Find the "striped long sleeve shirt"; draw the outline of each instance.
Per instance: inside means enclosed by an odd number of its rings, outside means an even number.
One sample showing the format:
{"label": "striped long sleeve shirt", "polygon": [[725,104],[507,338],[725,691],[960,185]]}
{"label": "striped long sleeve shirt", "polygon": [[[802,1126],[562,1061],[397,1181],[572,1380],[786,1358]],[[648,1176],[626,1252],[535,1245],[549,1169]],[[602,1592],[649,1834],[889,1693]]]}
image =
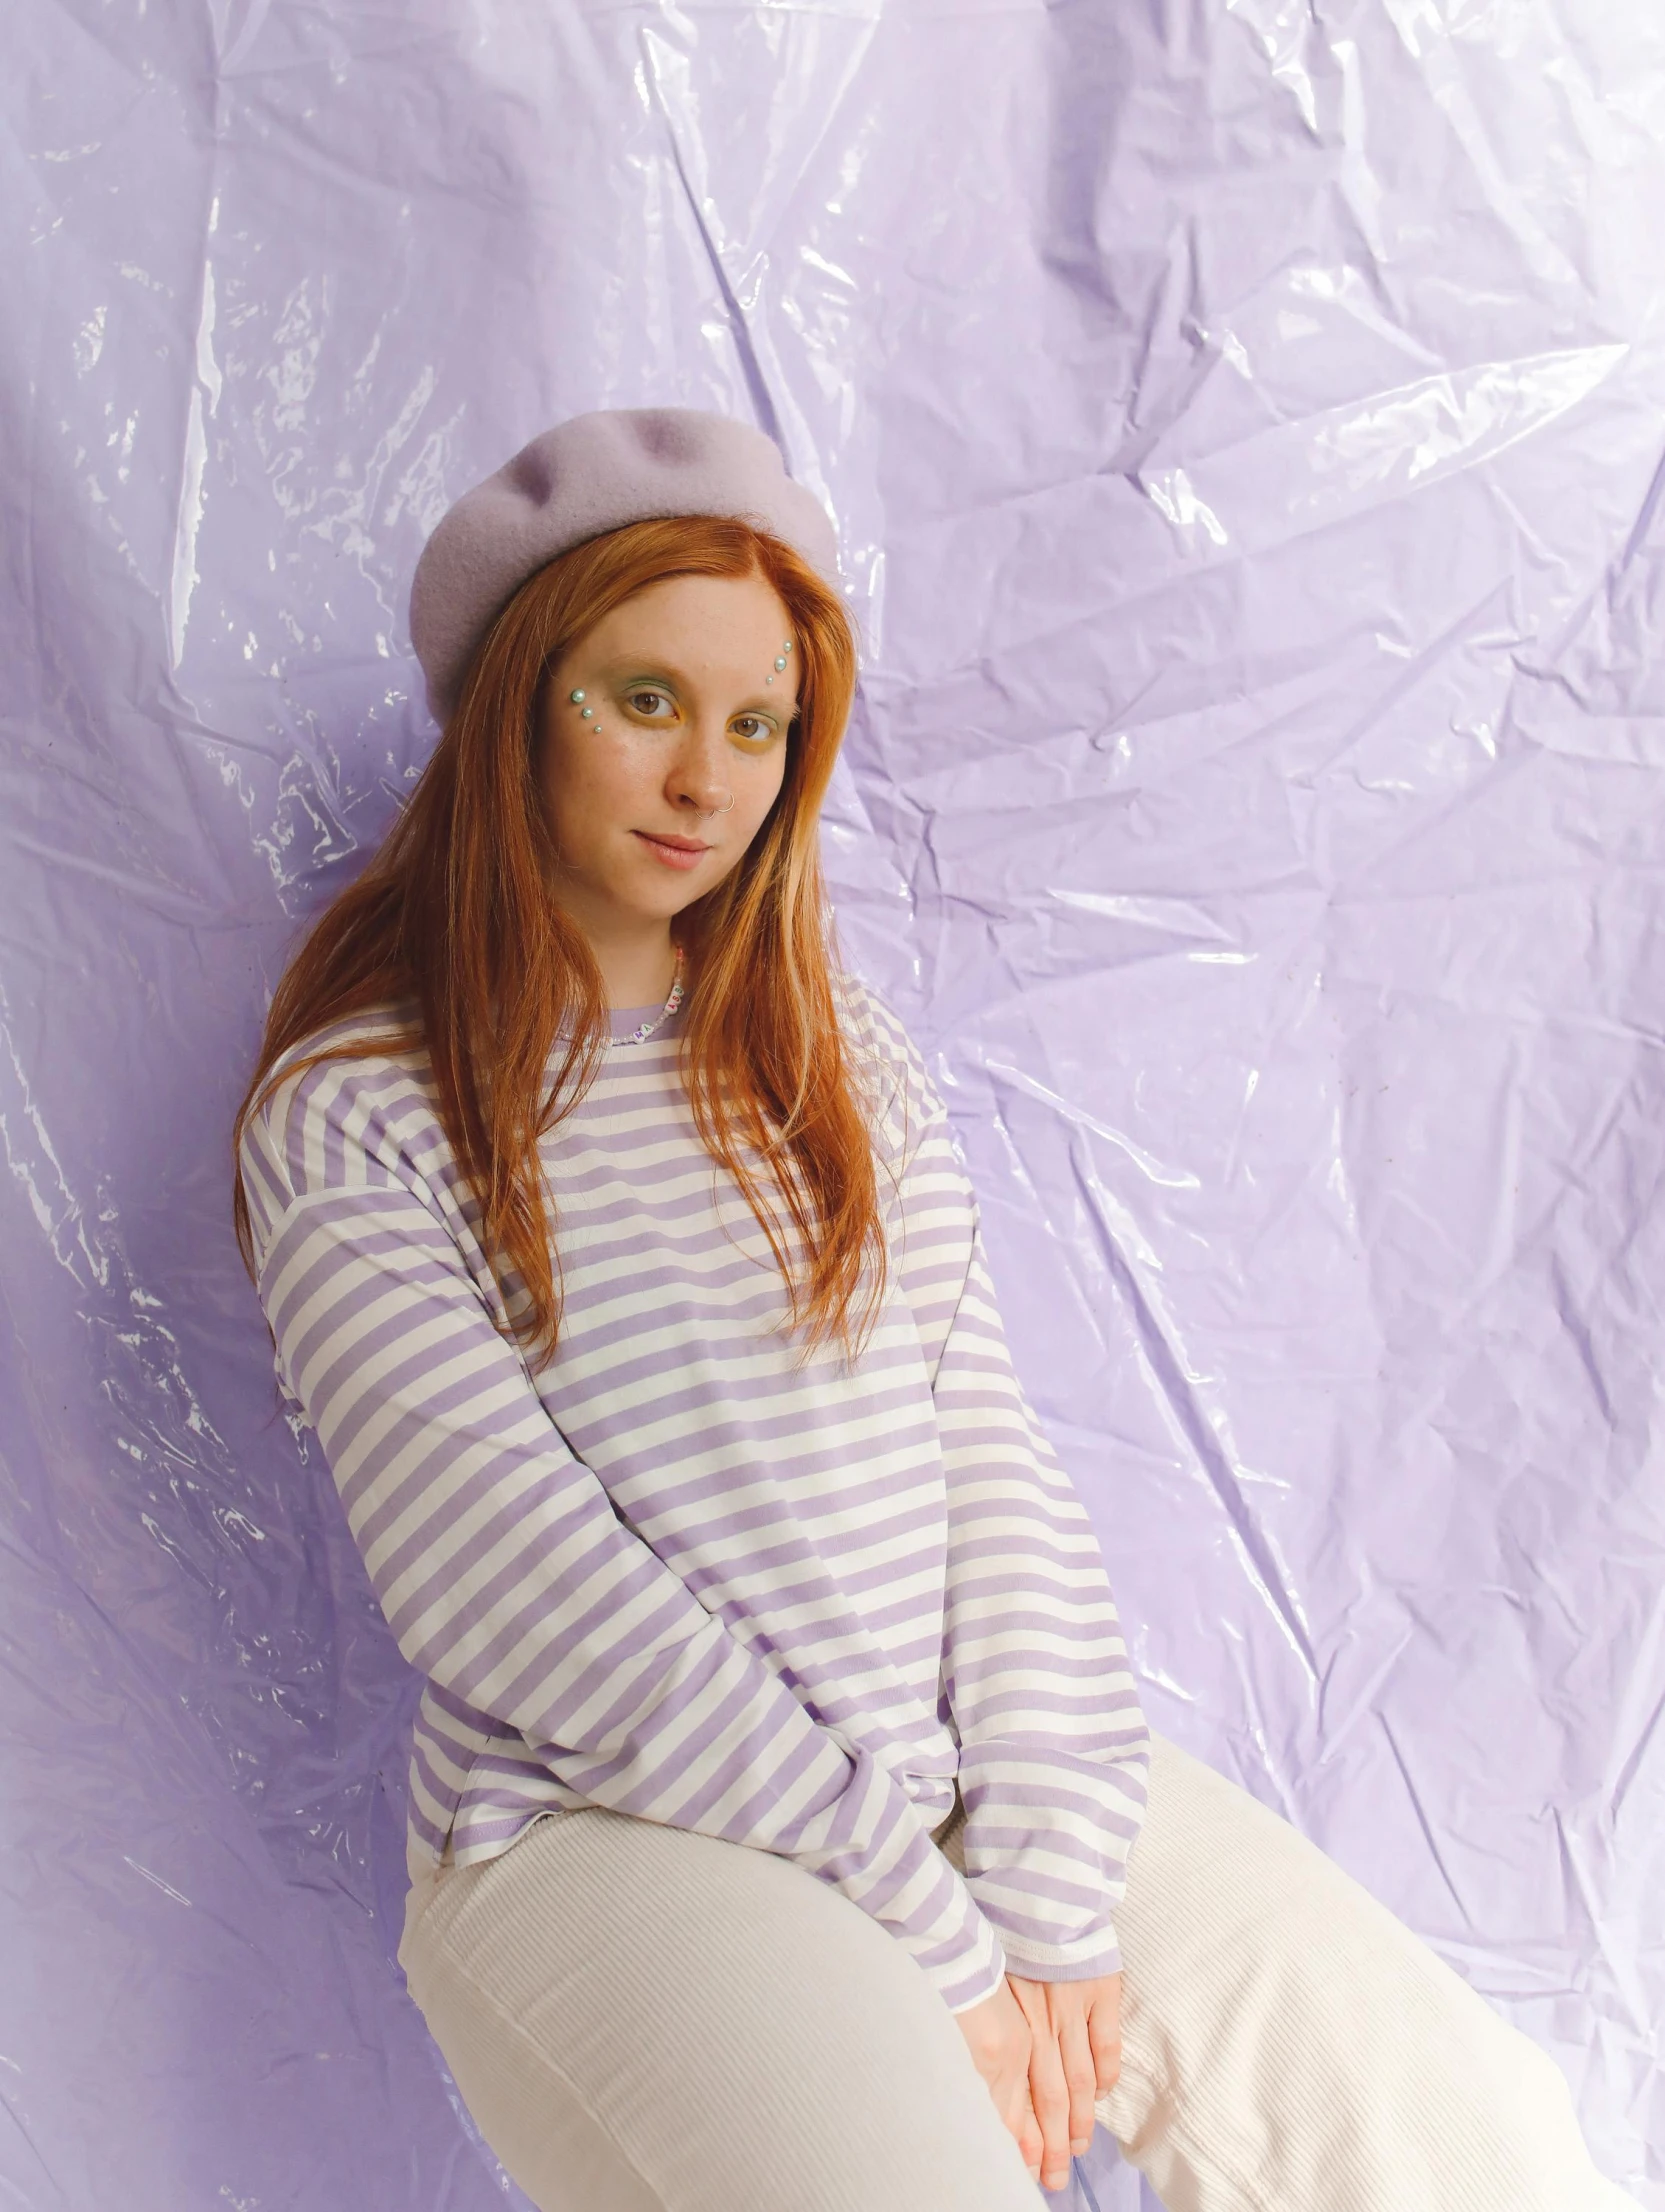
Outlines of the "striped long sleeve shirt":
{"label": "striped long sleeve shirt", "polygon": [[[506,1299],[479,1240],[479,1208],[444,1138],[425,1061],[395,1052],[289,1073],[247,1127],[241,1159],[281,1391],[318,1436],[377,1597],[405,1658],[426,1677],[410,1746],[410,1875],[502,1853],[531,1821],[594,1804],[789,1857],[876,1918],[905,1946],[955,2013],[996,1993],[1006,1970],[1046,1981],[1117,1971],[1114,1917],[1143,1806],[1148,1743],[1099,1543],[1014,1374],[986,1265],[974,1196],[945,1112],[912,1041],[875,993],[844,976],[840,1014],[873,1130],[892,1279],[877,1326],[853,1363],[834,1345],[808,1357],[786,1329],[785,1283],[739,1187],[700,1144],[676,1061],[686,1008],[642,1043],[618,1042],[577,1104],[541,1141],[564,1308],[556,1357],[536,1372],[505,1332]],[[963,1876],[932,1843],[957,1784],[966,1809]],[[326,1032],[308,1047],[376,1031],[373,1021]],[[634,1008],[611,1016],[616,1040],[641,1020]]]}

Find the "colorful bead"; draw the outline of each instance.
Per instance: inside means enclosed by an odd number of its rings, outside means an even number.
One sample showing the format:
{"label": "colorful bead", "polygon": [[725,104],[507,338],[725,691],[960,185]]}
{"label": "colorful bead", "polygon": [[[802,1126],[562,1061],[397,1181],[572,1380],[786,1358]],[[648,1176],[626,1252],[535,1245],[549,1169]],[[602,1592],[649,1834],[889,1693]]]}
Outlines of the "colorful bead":
{"label": "colorful bead", "polygon": [[682,977],[683,953],[680,945],[675,950],[675,964],[670,994],[663,1009],[655,1016],[624,1038],[609,1038],[610,1046],[644,1043],[662,1023],[674,1014],[681,1002],[684,992]]}

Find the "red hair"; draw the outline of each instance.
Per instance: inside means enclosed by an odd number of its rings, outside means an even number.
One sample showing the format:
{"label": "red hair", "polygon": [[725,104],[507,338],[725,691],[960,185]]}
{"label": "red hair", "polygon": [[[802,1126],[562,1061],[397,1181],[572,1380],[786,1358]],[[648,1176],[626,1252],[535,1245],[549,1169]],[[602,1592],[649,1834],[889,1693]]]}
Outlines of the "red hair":
{"label": "red hair", "polygon": [[[790,1323],[811,1347],[835,1335],[851,1350],[853,1304],[865,1278],[864,1327],[881,1307],[886,1271],[872,1140],[847,1064],[828,963],[828,915],[818,852],[818,816],[853,697],[857,648],[842,601],[788,545],[734,518],[682,517],[637,522],[572,549],[530,577],[482,639],[440,741],[382,847],[313,924],[279,981],[232,1143],[281,1079],[327,1060],[421,1050],[430,1063],[443,1130],[482,1211],[481,1241],[503,1286],[515,1337],[541,1365],[555,1351],[561,1314],[557,1239],[548,1220],[537,1142],[577,1101],[607,1050],[608,1010],[599,969],[584,936],[547,892],[549,837],[534,770],[542,701],[550,668],[604,616],[646,586],[677,575],[764,578],[786,606],[801,659],[799,701],[781,792],[746,853],[722,882],[675,917],[690,997],[678,1062],[701,1141],[742,1190],[787,1284]],[[329,1025],[370,1013],[386,1018],[377,1035],[279,1061]],[[253,1273],[251,1222],[239,1167],[233,1201],[238,1243]],[[802,1240],[796,1268],[787,1250],[791,1230]],[[565,1040],[553,1082],[549,1056]]]}

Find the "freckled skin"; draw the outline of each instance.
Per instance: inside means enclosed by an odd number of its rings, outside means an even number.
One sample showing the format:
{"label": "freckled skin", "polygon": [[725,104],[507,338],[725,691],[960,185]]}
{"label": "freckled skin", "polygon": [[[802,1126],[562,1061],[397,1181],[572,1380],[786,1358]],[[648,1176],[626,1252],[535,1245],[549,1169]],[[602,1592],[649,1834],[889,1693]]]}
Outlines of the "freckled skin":
{"label": "freckled skin", "polygon": [[[608,615],[563,656],[547,685],[536,771],[557,853],[553,895],[591,941],[613,1005],[639,1005],[665,997],[672,976],[671,919],[725,878],[747,850],[782,787],[797,692],[799,652],[787,652],[784,672],[774,668],[793,627],[783,603],[764,579],[684,576],[651,585]],[[647,839],[654,833],[708,844],[693,866],[670,864]]]}

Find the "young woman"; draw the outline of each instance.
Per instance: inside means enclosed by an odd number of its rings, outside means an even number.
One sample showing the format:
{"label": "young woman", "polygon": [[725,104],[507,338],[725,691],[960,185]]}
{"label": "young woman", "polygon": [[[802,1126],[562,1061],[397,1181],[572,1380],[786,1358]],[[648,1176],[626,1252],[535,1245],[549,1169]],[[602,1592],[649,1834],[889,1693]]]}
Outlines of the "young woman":
{"label": "young woman", "polygon": [[273,1333],[280,1384],[318,1434],[399,1647],[427,1679],[411,1752],[410,1893],[401,1956],[415,1997],[487,2141],[538,2206],[594,2212],[1015,2212],[1057,2187],[1100,2119],[1168,2205],[1208,2212],[1594,2212],[1630,2202],[1592,2168],[1557,2069],[1295,1831],[1144,1727],[1097,1541],[1010,1368],[973,1199],[942,1103],[894,1014],[836,961],[816,858],[817,817],[852,697],[856,662],[827,521],[756,431],[669,409],[588,415],[545,434],[449,511],[418,564],[411,625],[444,736],[380,854],[322,916],[281,981],[239,1127],[238,1223]]}

